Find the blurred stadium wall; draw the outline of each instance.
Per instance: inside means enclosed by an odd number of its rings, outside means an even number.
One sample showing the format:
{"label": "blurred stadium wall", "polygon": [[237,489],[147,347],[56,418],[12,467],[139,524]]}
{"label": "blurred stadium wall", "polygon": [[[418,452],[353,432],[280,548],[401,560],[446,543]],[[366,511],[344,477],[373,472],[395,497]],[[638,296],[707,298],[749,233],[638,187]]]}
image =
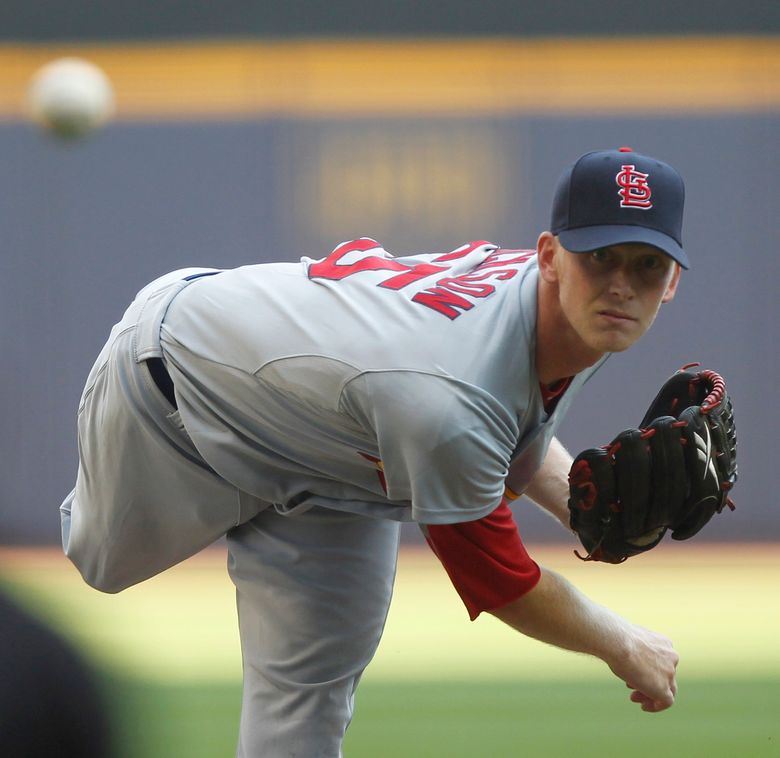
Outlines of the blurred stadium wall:
{"label": "blurred stadium wall", "polygon": [[[741,480],[735,492],[738,510],[715,519],[700,539],[780,539],[780,512],[771,478],[779,413],[763,385],[778,374],[778,221],[776,181],[780,173],[780,5],[774,2],[544,3],[394,3],[391,13],[366,3],[257,5],[230,0],[218,4],[65,1],[36,3],[8,0],[0,8],[0,211],[1,425],[0,446],[0,542],[55,543],[59,538],[57,507],[76,475],[75,412],[84,378],[111,325],[137,289],[164,271],[191,264],[227,267],[263,260],[326,255],[340,240],[369,234],[396,252],[451,249],[473,238],[530,248],[546,225],[554,182],[565,166],[588,149],[628,145],[672,162],[685,176],[689,198],[684,239],[694,266],[648,336],[630,354],[614,356],[586,388],[560,435],[573,451],[610,440],[621,428],[635,425],[661,382],[681,364],[695,360],[723,372],[733,393],[739,428]],[[117,87],[118,117],[108,128],[84,142],[66,145],[50,141],[25,121],[24,87],[38,65],[66,53],[84,56],[103,66]],[[526,504],[519,504],[521,529],[533,540],[555,539],[560,530]]]}

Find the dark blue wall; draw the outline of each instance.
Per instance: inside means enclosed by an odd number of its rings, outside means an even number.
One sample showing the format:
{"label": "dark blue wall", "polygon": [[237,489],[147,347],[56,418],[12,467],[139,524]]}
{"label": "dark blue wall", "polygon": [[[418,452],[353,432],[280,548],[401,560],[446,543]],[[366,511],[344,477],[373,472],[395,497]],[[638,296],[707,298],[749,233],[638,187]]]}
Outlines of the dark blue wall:
{"label": "dark blue wall", "polygon": [[[68,146],[50,142],[24,124],[0,126],[0,226],[4,248],[0,260],[0,413],[0,541],[57,541],[59,503],[74,481],[76,460],[75,412],[83,380],[109,329],[136,290],[159,273],[187,265],[232,266],[254,261],[324,255],[341,240],[363,234],[376,236],[395,252],[450,249],[469,239],[486,238],[510,246],[533,246],[538,232],[546,227],[553,184],[564,167],[587,149],[627,144],[672,162],[686,178],[688,197],[685,242],[693,263],[674,302],[664,307],[655,327],[633,351],[613,358],[586,388],[561,437],[572,450],[607,442],[622,428],[636,424],[660,383],[679,366],[695,359],[724,373],[733,394],[739,428],[741,480],[734,494],[739,510],[717,517],[702,538],[780,538],[780,512],[772,479],[779,417],[771,386],[778,373],[777,326],[780,311],[775,294],[780,272],[775,182],[780,173],[779,115],[690,118],[534,118],[371,121],[267,121],[232,123],[115,124],[85,143]],[[560,534],[530,506],[518,505],[523,526],[538,539]]]}

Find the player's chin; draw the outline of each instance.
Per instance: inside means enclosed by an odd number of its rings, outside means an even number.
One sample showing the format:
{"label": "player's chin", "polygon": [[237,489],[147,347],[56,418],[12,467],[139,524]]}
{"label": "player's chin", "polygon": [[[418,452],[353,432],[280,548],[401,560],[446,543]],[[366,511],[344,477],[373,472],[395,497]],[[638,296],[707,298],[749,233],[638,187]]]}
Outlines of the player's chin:
{"label": "player's chin", "polygon": [[638,330],[634,331],[623,330],[619,332],[602,333],[595,335],[591,341],[591,347],[601,353],[619,353],[625,351],[635,344],[641,336],[643,332]]}
{"label": "player's chin", "polygon": [[603,349],[603,352],[616,353],[620,353],[625,351],[629,349],[635,342],[635,340],[630,342],[622,341],[614,343],[610,346]]}
{"label": "player's chin", "polygon": [[608,328],[596,329],[594,336],[600,343],[601,351],[617,353],[625,351],[634,345],[648,330],[650,324],[640,319],[633,319],[623,321]]}

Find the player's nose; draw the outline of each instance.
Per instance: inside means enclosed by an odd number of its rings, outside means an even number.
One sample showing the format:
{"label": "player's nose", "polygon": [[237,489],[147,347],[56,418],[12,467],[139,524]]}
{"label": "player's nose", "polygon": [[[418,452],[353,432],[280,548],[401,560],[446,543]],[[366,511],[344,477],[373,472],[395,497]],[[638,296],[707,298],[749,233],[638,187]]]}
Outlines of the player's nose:
{"label": "player's nose", "polygon": [[608,283],[608,290],[610,295],[618,297],[622,299],[629,299],[634,296],[634,290],[631,278],[631,273],[626,265],[617,266],[611,271]]}

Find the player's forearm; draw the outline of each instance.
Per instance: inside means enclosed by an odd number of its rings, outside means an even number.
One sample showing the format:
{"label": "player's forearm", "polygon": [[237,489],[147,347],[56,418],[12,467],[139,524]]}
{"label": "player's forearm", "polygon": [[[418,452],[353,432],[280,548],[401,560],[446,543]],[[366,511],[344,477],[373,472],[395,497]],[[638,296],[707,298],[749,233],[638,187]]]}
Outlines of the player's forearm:
{"label": "player's forearm", "polygon": [[568,473],[572,462],[572,458],[557,438],[553,438],[543,464],[526,489],[524,494],[555,517],[568,529],[569,521],[568,498],[569,494]]}
{"label": "player's forearm", "polygon": [[492,612],[495,616],[523,634],[564,649],[593,655],[606,661],[612,655],[625,653],[627,622],[612,611],[591,601],[559,574],[543,568],[541,577],[536,587],[518,599]]}
{"label": "player's forearm", "polygon": [[616,676],[625,682],[632,691],[631,700],[640,704],[643,710],[653,712],[664,710],[673,704],[676,693],[676,669],[678,657],[670,641],[664,636],[633,624],[612,611],[591,601],[557,573],[542,568],[542,575],[536,586],[523,596],[492,612],[494,616],[526,635],[561,648],[592,655],[604,661]]}

